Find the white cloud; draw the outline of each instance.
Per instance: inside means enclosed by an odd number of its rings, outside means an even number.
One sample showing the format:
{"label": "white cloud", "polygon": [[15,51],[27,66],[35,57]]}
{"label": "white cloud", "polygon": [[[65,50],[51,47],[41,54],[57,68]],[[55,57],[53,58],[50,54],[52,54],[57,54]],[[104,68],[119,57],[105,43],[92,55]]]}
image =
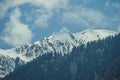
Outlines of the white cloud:
{"label": "white cloud", "polygon": [[30,3],[35,6],[43,6],[44,8],[51,9],[57,8],[64,7],[68,4],[68,0],[30,0]]}
{"label": "white cloud", "polygon": [[119,33],[120,31],[120,26],[119,24],[117,31],[118,30]]}
{"label": "white cloud", "polygon": [[64,7],[65,8],[68,3],[68,0],[4,0],[4,1],[0,3],[0,17],[4,17],[5,13],[11,8],[13,8],[19,6],[20,6],[26,3],[30,3],[31,5],[39,7],[39,6],[42,7],[47,8],[45,9],[51,10],[57,8],[63,8]]}
{"label": "white cloud", "polygon": [[48,23],[53,14],[51,13],[47,13],[49,14],[44,14],[38,17],[35,21],[35,25],[42,28],[46,28],[48,25]]}
{"label": "white cloud", "polygon": [[106,0],[104,7],[105,6],[109,6],[110,5],[110,1],[108,0]]}
{"label": "white cloud", "polygon": [[120,4],[118,3],[117,3],[110,4],[114,7],[120,9]]}
{"label": "white cloud", "polygon": [[[35,14],[32,14],[32,18],[29,14],[31,13],[28,13],[25,11],[23,12],[28,14],[27,15],[26,18],[26,21],[33,21],[34,26],[40,27],[42,28],[46,28],[48,25],[49,21],[53,15],[54,14],[53,11],[55,9],[66,8],[66,7],[68,4],[68,0],[11,0],[7,1],[9,0],[4,0],[4,2],[1,2],[0,5],[0,18],[3,18],[7,11],[12,8],[18,7],[27,3],[29,3],[29,5],[31,5],[41,9],[40,11],[37,10],[39,9],[33,10],[35,11],[31,12]],[[41,8],[42,8],[44,9],[42,10]]]}
{"label": "white cloud", "polygon": [[[107,8],[109,10],[114,12],[111,14],[110,14],[108,22],[109,21],[112,23],[110,23],[112,27],[113,27],[119,31],[120,31],[120,27],[116,27],[120,25],[120,5],[119,1],[115,1],[107,0],[105,4],[105,8]],[[110,10],[110,9],[111,9],[112,10]],[[109,12],[108,11],[108,13],[109,13]]]}
{"label": "white cloud", "polygon": [[6,28],[4,30],[3,34],[4,36],[2,38],[6,43],[11,45],[14,46],[23,45],[21,44],[29,43],[30,42],[33,35],[32,36],[32,32],[29,28],[28,25],[23,24],[20,20],[21,14],[20,10],[18,9],[20,8],[16,8],[11,14],[10,16],[10,20],[7,24],[6,22]]}
{"label": "white cloud", "polygon": [[95,0],[83,0],[83,5],[86,4],[90,3],[88,2],[93,2]]}
{"label": "white cloud", "polygon": [[0,18],[5,16],[6,12],[11,8],[18,7],[16,6],[22,5],[22,4],[27,2],[27,0],[4,0],[4,1],[0,3]]}
{"label": "white cloud", "polygon": [[102,27],[109,26],[108,21],[107,23],[107,19],[104,15],[104,13],[103,15],[100,11],[88,9],[89,8],[78,7],[80,8],[76,8],[72,11],[65,12],[62,17],[62,21],[64,22],[78,24],[85,27]]}
{"label": "white cloud", "polygon": [[108,7],[113,7],[119,9],[120,9],[120,3],[116,2],[118,3],[112,2],[110,0],[106,0],[105,6]]}
{"label": "white cloud", "polygon": [[114,23],[117,22],[120,24],[120,12],[117,13],[111,17],[111,19]]}

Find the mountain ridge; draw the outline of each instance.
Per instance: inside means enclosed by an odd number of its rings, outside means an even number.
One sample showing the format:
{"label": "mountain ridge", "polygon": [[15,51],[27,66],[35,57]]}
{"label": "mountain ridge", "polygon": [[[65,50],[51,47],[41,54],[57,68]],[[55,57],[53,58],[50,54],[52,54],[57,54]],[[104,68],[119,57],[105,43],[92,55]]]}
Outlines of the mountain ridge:
{"label": "mountain ridge", "polygon": [[[4,69],[3,69],[4,67],[5,66],[1,64],[3,63],[2,61],[0,65],[2,65],[1,68],[2,71],[4,71],[4,73],[0,72],[1,77],[3,77],[11,72],[16,68],[16,63],[18,66],[21,65],[25,64],[30,61],[31,61],[36,58],[44,54],[51,53],[56,53],[64,55],[64,54],[68,54],[72,51],[73,47],[76,47],[81,45],[82,44],[87,44],[87,42],[89,42],[94,41],[99,39],[103,39],[109,36],[113,36],[118,33],[117,32],[106,30],[85,30],[81,32],[75,33],[70,33],[68,30],[64,29],[62,30],[60,30],[60,32],[52,34],[52,35],[41,40],[33,43],[34,44],[28,44],[16,47],[11,49],[5,50],[0,49],[0,56],[1,54],[0,58],[2,56],[6,57],[6,62],[8,57],[13,61],[11,65],[12,67],[13,65],[12,70],[8,65],[8,68]],[[17,63],[16,61],[17,59]]]}
{"label": "mountain ridge", "polygon": [[69,55],[65,55],[63,56],[59,54],[55,53],[54,57],[53,54],[54,53],[45,54],[41,56],[21,67],[15,70],[3,79],[1,80],[120,80],[120,58],[120,53],[119,55],[120,49],[120,44],[119,46],[120,40],[120,34],[118,34],[114,36],[110,36],[104,39],[95,41],[89,42],[85,45],[83,44],[77,47],[74,47],[72,51]]}

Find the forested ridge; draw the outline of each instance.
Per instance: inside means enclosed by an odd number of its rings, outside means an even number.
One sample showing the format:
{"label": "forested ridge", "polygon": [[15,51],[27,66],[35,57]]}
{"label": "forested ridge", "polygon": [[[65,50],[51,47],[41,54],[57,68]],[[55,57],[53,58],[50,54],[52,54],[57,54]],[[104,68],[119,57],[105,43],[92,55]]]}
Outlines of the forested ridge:
{"label": "forested ridge", "polygon": [[102,40],[95,41],[87,43],[87,45],[84,45],[84,44],[78,47],[73,48],[72,52],[63,56],[59,54],[55,53],[49,53],[39,57],[31,62],[30,62],[23,66],[16,69],[15,71],[8,75],[3,79],[1,80],[120,80],[120,34],[118,34],[113,37],[111,36],[106,38]]}

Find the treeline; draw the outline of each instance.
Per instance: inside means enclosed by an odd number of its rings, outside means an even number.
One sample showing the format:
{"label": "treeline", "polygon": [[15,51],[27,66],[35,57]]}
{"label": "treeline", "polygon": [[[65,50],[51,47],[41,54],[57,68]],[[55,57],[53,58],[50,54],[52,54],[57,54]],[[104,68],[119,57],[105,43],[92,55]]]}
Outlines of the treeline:
{"label": "treeline", "polygon": [[120,34],[117,35],[113,37],[111,36],[106,38],[106,39],[90,42],[85,45],[84,44],[78,47],[75,47],[72,52],[73,53],[69,54],[63,56],[59,54],[55,53],[49,53],[39,57],[31,62],[21,67],[20,67],[10,74],[8,75],[3,79],[1,80],[120,80]]}

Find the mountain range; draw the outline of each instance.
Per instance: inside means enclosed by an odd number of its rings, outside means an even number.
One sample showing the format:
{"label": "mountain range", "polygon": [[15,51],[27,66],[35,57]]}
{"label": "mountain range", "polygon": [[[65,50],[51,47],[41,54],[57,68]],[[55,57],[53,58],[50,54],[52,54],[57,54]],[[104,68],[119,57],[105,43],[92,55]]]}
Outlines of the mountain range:
{"label": "mountain range", "polygon": [[63,56],[67,54],[70,54],[75,46],[76,47],[77,47],[83,44],[85,44],[85,46],[88,42],[101,40],[107,38],[105,37],[113,36],[118,33],[118,32],[107,30],[99,29],[101,30],[90,30],[90,29],[82,31],[83,32],[73,33],[69,32],[69,31],[65,29],[63,30],[62,30],[49,36],[50,37],[45,37],[45,38],[39,41],[35,42],[32,44],[26,44],[10,49],[5,50],[1,49],[0,50],[0,78],[2,78],[4,77],[11,72],[12,72],[16,69],[20,67],[21,65],[25,65],[27,62],[31,62],[32,61],[40,56],[45,55],[43,54],[53,53],[53,57],[55,54],[55,53],[60,54]]}

